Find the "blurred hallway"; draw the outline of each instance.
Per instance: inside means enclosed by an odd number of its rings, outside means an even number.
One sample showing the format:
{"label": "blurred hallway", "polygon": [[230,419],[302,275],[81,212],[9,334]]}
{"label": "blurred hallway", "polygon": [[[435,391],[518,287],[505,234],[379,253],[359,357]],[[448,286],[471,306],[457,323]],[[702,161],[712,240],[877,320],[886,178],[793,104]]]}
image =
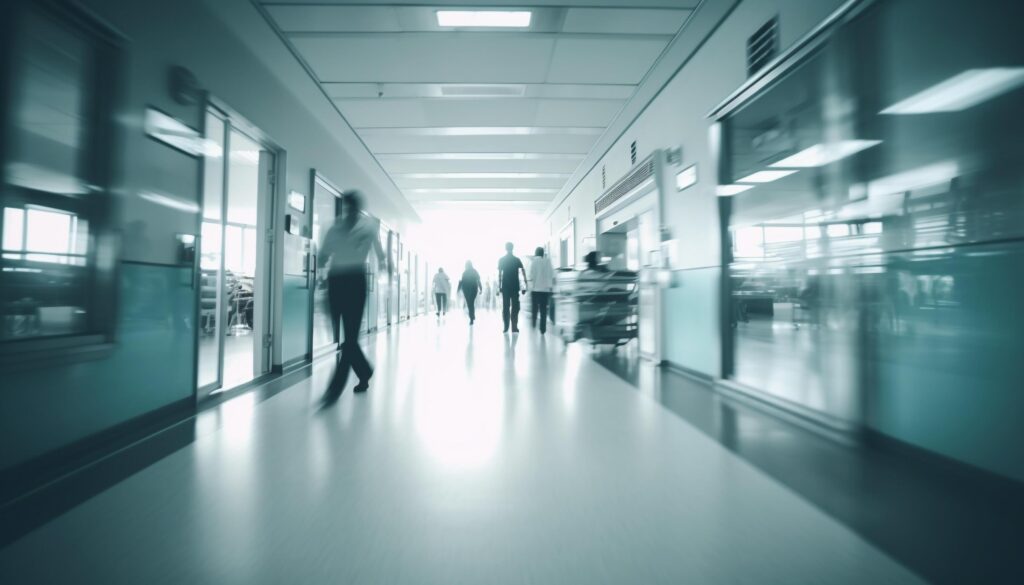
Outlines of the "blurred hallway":
{"label": "blurred hallway", "polygon": [[335,408],[319,411],[316,405],[330,372],[330,359],[317,361],[312,376],[262,403],[249,393],[199,415],[195,441],[0,551],[0,576],[5,583],[729,583],[915,583],[915,576],[845,528],[586,357],[583,350],[527,329],[517,336],[502,336],[496,312],[484,311],[472,332],[457,312],[441,322],[426,317],[372,338],[371,357],[379,366],[369,393],[355,396],[348,388]]}

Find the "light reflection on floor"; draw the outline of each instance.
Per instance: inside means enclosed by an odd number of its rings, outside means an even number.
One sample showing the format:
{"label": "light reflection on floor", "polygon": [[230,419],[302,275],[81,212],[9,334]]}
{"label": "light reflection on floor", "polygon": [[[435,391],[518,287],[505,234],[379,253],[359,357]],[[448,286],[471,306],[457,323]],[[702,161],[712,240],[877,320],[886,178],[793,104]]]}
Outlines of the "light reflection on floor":
{"label": "light reflection on floor", "polygon": [[0,581],[7,583],[474,583],[916,583],[921,581],[851,532],[589,359],[585,349],[527,329],[517,336],[503,336],[496,313],[486,313],[471,330],[460,314],[418,319],[367,339],[367,354],[378,366],[368,394],[353,394],[350,386],[331,409],[317,405],[334,365],[329,358],[317,363],[312,376],[261,403],[244,394],[204,414],[195,442],[120,483],[0,551]]}

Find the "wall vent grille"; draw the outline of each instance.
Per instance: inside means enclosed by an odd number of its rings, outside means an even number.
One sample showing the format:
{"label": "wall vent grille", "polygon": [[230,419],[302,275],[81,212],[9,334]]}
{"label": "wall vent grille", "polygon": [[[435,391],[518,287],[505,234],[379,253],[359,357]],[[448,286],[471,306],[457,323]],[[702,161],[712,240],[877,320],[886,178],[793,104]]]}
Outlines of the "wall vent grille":
{"label": "wall vent grille", "polygon": [[655,165],[653,156],[638,166],[595,201],[595,213],[599,213],[611,206],[628,194],[639,185],[653,176]]}
{"label": "wall vent grille", "polygon": [[607,188],[606,181],[606,166],[602,164],[601,173],[601,178],[602,190],[606,189]]}
{"label": "wall vent grille", "polygon": [[637,142],[633,141],[630,146],[630,164],[635,165],[637,161]]}
{"label": "wall vent grille", "polygon": [[779,24],[777,16],[770,19],[748,38],[746,45],[747,53],[747,71],[748,77],[754,75],[777,56],[779,52]]}

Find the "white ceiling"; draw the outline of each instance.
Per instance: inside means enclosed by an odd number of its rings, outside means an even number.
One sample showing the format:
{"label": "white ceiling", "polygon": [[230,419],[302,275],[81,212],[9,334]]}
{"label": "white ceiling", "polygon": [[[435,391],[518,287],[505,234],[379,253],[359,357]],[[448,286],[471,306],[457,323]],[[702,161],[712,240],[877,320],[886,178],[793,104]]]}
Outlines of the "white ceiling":
{"label": "white ceiling", "polygon": [[[700,0],[533,0],[526,5],[499,0],[482,0],[469,5],[451,0],[412,4],[372,1],[321,0],[315,3],[279,0],[261,3],[265,15],[415,208],[424,208],[446,202],[516,202],[517,207],[542,209],[551,201],[626,104]],[[530,29],[456,30],[438,28],[434,11],[447,5],[467,9],[495,7],[533,11]]]}

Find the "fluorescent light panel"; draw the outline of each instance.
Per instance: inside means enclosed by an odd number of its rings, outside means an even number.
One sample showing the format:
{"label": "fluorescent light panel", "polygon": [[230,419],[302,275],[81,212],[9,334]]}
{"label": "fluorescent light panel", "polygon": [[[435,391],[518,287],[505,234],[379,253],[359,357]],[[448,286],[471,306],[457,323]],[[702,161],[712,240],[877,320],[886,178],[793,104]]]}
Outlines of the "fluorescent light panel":
{"label": "fluorescent light panel", "polygon": [[530,26],[532,15],[532,11],[474,11],[452,10],[438,10],[436,13],[438,26],[443,27],[501,28],[526,28]]}
{"label": "fluorescent light panel", "polygon": [[806,168],[823,166],[847,157],[879,144],[881,140],[846,140],[826,144],[822,143],[815,145],[770,165],[775,168]]}
{"label": "fluorescent light panel", "polygon": [[778,180],[798,172],[797,170],[766,170],[762,171],[759,171],[738,180],[739,183],[766,183]]}
{"label": "fluorescent light panel", "polygon": [[963,111],[1024,85],[1024,67],[1006,67],[1000,68],[970,69],[913,95],[882,110],[880,114],[924,114]]}
{"label": "fluorescent light panel", "polygon": [[728,185],[719,185],[716,189],[716,194],[719,196],[732,196],[746,191],[755,187],[752,185],[745,185],[732,184]]}

